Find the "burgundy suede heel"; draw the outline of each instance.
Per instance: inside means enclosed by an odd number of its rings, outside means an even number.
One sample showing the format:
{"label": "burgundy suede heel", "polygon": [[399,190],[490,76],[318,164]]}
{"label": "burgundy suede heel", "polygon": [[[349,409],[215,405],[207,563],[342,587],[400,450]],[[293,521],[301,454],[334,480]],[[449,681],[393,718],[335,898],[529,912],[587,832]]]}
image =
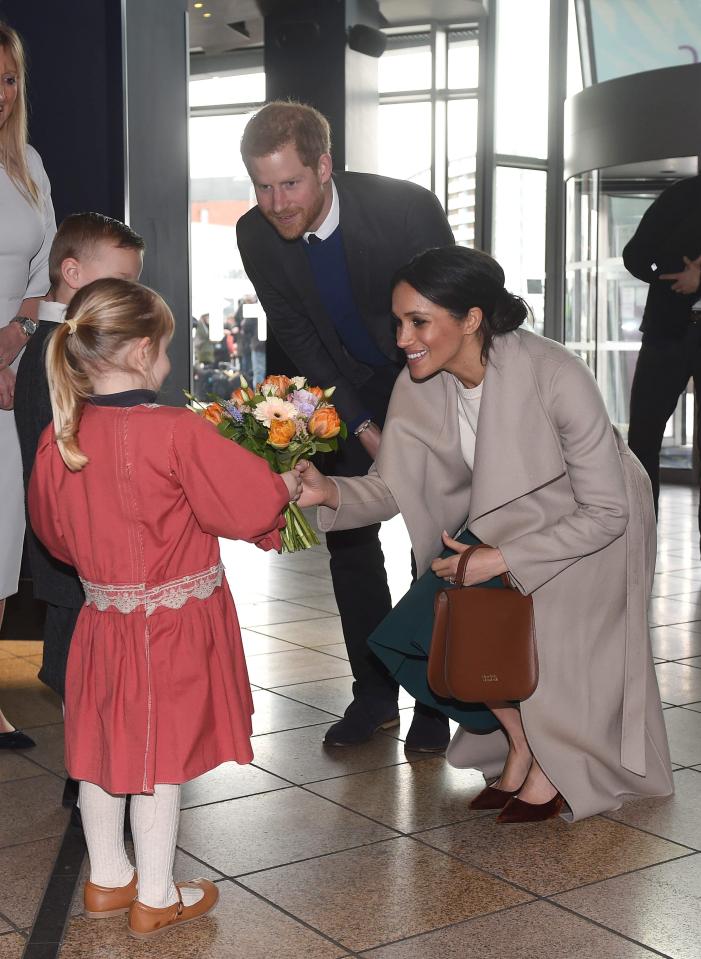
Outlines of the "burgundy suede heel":
{"label": "burgundy suede heel", "polygon": [[512,798],[516,796],[519,790],[509,791],[488,785],[470,802],[469,807],[472,810],[493,810],[502,809]]}
{"label": "burgundy suede heel", "polygon": [[565,804],[563,796],[559,792],[549,801],[542,804],[532,804],[515,797],[509,800],[495,821],[501,824],[539,822],[558,816]]}

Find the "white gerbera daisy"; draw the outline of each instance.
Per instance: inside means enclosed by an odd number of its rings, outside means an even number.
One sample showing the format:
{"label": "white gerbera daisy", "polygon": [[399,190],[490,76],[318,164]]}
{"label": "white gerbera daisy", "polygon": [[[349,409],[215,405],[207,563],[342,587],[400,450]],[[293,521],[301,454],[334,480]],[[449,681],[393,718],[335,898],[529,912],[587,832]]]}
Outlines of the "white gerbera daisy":
{"label": "white gerbera daisy", "polygon": [[254,408],[254,415],[256,419],[263,423],[266,427],[270,427],[272,420],[288,421],[296,419],[298,412],[293,404],[277,397],[269,397]]}

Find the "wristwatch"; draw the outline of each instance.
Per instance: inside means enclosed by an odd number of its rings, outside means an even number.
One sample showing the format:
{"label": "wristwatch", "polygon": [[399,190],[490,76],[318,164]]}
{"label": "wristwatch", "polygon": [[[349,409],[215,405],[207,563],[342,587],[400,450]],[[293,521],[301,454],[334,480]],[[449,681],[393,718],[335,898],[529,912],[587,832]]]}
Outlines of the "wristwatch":
{"label": "wristwatch", "polygon": [[28,340],[36,331],[38,326],[37,322],[28,317],[19,315],[14,317],[10,322],[18,324],[27,338]]}

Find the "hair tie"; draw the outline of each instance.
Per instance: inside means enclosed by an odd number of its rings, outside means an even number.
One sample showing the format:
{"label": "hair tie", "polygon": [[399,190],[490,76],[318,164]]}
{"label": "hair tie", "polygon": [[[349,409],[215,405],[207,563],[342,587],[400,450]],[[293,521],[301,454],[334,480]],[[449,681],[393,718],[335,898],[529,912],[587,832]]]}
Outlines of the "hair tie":
{"label": "hair tie", "polygon": [[73,318],[64,321],[70,330],[68,335],[75,334],[77,327],[77,319]]}

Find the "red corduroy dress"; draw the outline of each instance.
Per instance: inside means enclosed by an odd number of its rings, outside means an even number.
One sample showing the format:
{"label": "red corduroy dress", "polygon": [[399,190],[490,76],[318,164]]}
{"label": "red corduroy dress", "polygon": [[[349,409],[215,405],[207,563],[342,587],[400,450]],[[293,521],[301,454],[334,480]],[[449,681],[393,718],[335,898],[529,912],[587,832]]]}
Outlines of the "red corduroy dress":
{"label": "red corduroy dress", "polygon": [[[69,653],[65,703],[66,768],[74,779],[92,781],[111,793],[152,792],[155,783],[183,783],[227,761],[250,762],[252,700],[234,602],[221,572],[217,536],[254,542],[263,549],[280,548],[281,512],[289,501],[286,485],[262,460],[220,436],[215,428],[190,411],[151,404],[98,406],[87,403],[80,425],[79,445],[91,460],[83,470],[73,473],[66,469],[49,426],[42,436],[30,485],[29,508],[33,529],[53,555],[76,568],[85,583],[87,601],[80,614]],[[114,403],[134,403],[134,394],[115,394]]]}

